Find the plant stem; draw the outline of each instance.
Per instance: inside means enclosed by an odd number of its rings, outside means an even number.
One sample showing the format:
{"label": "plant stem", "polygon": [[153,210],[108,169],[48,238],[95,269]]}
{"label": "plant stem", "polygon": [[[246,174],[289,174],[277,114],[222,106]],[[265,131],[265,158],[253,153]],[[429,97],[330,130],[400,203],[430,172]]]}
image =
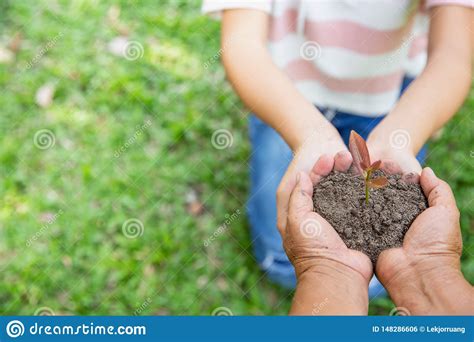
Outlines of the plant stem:
{"label": "plant stem", "polygon": [[369,203],[369,195],[370,197],[369,190],[369,183],[371,172],[370,168],[367,172],[365,180],[365,201],[367,206]]}
{"label": "plant stem", "polygon": [[367,182],[366,181],[365,188],[365,201],[368,206],[369,203],[369,187]]}

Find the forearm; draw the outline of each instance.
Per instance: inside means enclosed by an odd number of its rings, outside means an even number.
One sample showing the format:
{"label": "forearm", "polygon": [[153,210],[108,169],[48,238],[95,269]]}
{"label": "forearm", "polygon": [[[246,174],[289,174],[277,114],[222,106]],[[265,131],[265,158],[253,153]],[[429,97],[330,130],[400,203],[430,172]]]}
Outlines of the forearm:
{"label": "forearm", "polygon": [[436,266],[419,266],[415,269],[407,270],[405,274],[401,274],[390,283],[385,285],[396,306],[405,308],[412,315],[472,315],[474,312],[474,291],[472,287],[464,278],[458,268],[454,268],[450,266]]}
{"label": "forearm", "polygon": [[248,50],[253,56],[241,56],[246,54],[241,52],[232,57],[227,55],[226,71],[229,79],[238,94],[243,101],[258,117],[278,131],[283,138],[293,150],[297,149],[306,139],[316,132],[322,132],[328,129],[329,123],[315,107],[300,94],[289,79],[268,60],[264,53],[257,48]]}
{"label": "forearm", "polygon": [[340,264],[334,263],[335,264],[321,265],[317,266],[314,270],[308,270],[298,278],[298,282],[290,313],[290,315],[367,315],[368,311],[368,283],[361,275],[353,271],[346,271],[340,268]]}
{"label": "forearm", "polygon": [[[336,132],[332,126],[312,104],[297,89],[291,80],[273,62],[266,46],[266,32],[261,32],[260,36],[251,30],[250,25],[239,25],[233,28],[234,12],[224,14],[222,41],[222,60],[229,80],[244,103],[261,119],[278,131],[283,138],[294,151],[311,136],[317,134],[328,137]],[[258,14],[246,14],[248,20],[252,20],[252,16]]]}
{"label": "forearm", "polygon": [[434,56],[422,74],[413,82],[400,99],[398,103],[388,116],[374,130],[369,139],[374,139],[383,145],[389,146],[392,132],[398,129],[406,131],[410,138],[407,147],[413,154],[417,153],[433,133],[441,127],[454,115],[461,105],[470,89],[471,73],[470,63],[459,64],[452,54],[440,56]]}
{"label": "forearm", "polygon": [[427,65],[422,73],[410,86],[404,93],[395,107],[374,131],[369,138],[369,141],[374,141],[384,146],[390,146],[391,133],[398,129],[406,131],[409,135],[409,144],[405,147],[415,155],[431,135],[446,123],[458,110],[468,93],[471,85],[473,48],[472,43],[472,36],[473,24],[472,20],[473,10],[467,7],[455,6],[441,6],[433,9],[430,14],[430,24],[428,58]]}

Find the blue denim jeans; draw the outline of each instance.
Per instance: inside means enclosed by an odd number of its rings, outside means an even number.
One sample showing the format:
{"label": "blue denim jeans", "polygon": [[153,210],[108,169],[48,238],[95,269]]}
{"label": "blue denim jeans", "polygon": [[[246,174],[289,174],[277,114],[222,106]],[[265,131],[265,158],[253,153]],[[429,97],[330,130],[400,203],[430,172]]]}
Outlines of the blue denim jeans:
{"label": "blue denim jeans", "polygon": [[[292,159],[292,151],[275,130],[254,116],[250,116],[249,132],[252,148],[252,153],[250,165],[251,183],[250,197],[248,201],[247,208],[250,223],[254,254],[261,268],[267,275],[270,280],[288,288],[295,288],[296,280],[293,267],[289,261],[284,251],[281,238],[276,225],[276,190]],[[366,139],[368,135],[377,124],[382,120],[384,116],[372,118],[360,116],[328,108],[317,107],[337,129],[347,145],[351,129],[355,130]],[[385,295],[385,290],[374,275],[369,287],[369,295],[372,299],[377,296]],[[425,146],[416,157],[422,163],[426,153]],[[405,78],[400,92],[402,93],[412,80]]]}

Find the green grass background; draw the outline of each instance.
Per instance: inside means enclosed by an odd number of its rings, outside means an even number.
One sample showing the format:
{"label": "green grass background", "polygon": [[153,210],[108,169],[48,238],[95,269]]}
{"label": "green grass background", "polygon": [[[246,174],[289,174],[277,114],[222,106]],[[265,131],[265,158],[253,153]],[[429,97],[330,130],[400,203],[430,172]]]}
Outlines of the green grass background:
{"label": "green grass background", "polygon": [[[139,41],[144,47],[143,57],[133,61],[111,54],[106,46],[124,30],[109,21],[113,1],[9,1],[0,4],[0,46],[6,47],[20,33],[21,45],[12,62],[0,64],[0,314],[32,314],[45,306],[56,314],[163,314],[186,315],[209,314],[218,307],[226,307],[236,314],[287,314],[292,292],[270,285],[253,260],[244,206],[248,190],[248,163],[250,152],[246,128],[247,113],[225,80],[223,69],[217,60],[219,52],[219,23],[199,15],[199,1],[116,1],[121,11],[119,21],[129,32],[129,39]],[[465,105],[431,145],[428,164],[453,187],[460,208],[464,243],[462,268],[467,280],[474,283],[474,239],[472,235],[474,214],[474,95],[472,91]],[[211,144],[211,134],[222,127],[233,134],[233,146],[217,151]],[[55,84],[56,90],[52,104],[43,109],[35,103],[35,93],[46,83]],[[140,238],[128,239],[122,232],[122,224],[132,217],[144,223],[144,233]],[[54,132],[55,145],[45,150],[37,149],[32,140],[40,128]],[[197,216],[190,214],[185,201],[194,191],[203,205],[203,213]],[[371,314],[388,314],[393,306],[389,299],[371,301]],[[203,243],[238,209],[239,216],[205,248]],[[60,38],[30,69],[26,68],[42,48],[60,33]],[[149,120],[149,124],[117,158],[114,153],[130,139]],[[26,241],[39,232],[39,236],[28,247]],[[46,221],[56,215],[51,225]]]}

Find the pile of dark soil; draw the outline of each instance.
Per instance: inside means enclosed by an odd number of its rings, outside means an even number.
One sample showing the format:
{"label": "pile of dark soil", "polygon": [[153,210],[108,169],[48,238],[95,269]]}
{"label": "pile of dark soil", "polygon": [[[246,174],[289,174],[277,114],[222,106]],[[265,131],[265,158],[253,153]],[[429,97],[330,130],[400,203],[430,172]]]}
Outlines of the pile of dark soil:
{"label": "pile of dark soil", "polygon": [[[313,197],[314,211],[321,215],[334,227],[348,247],[363,252],[369,256],[374,266],[380,253],[385,249],[402,246],[404,236],[414,219],[424,210],[428,207],[427,200],[419,184],[407,184],[400,175],[385,175],[390,184],[383,188],[370,190],[370,199],[367,205],[365,201],[364,182],[361,176],[351,173],[332,172],[314,187]],[[381,171],[375,171],[374,178],[385,174]]]}

